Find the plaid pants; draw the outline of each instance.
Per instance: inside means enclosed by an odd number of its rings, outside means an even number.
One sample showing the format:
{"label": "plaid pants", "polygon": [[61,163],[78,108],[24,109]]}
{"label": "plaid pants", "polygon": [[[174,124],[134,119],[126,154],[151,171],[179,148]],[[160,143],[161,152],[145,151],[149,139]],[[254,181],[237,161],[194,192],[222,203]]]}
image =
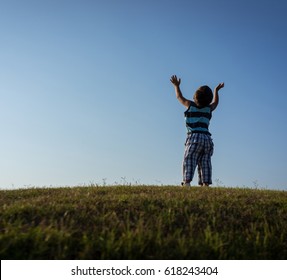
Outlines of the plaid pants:
{"label": "plaid pants", "polygon": [[205,134],[201,133],[191,133],[193,134],[188,134],[185,145],[185,148],[183,164],[183,182],[191,182],[193,178],[196,167],[198,167],[198,180],[199,185],[208,184],[212,184],[212,172],[211,157],[213,153],[213,149],[214,145],[210,135]]}

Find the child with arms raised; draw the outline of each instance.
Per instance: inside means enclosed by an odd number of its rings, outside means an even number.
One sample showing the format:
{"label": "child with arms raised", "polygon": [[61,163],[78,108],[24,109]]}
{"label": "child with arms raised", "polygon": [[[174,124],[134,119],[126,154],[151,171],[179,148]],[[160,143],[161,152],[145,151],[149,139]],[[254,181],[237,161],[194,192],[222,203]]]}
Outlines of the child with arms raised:
{"label": "child with arms raised", "polygon": [[193,101],[186,99],[182,94],[180,88],[181,78],[178,79],[176,75],[173,75],[170,80],[173,85],[174,85],[176,96],[180,103],[188,109],[184,112],[187,130],[187,140],[186,138],[183,166],[183,179],[182,186],[190,186],[190,182],[192,181],[196,167],[198,168],[198,175],[199,185],[204,186],[209,186],[212,182],[212,172],[211,157],[213,153],[213,143],[209,129],[209,123],[212,116],[212,112],[216,109],[219,101],[219,97],[218,93],[220,89],[224,87],[224,83],[220,83],[214,90],[214,97],[211,89],[207,86],[201,86],[195,93],[193,97]]}

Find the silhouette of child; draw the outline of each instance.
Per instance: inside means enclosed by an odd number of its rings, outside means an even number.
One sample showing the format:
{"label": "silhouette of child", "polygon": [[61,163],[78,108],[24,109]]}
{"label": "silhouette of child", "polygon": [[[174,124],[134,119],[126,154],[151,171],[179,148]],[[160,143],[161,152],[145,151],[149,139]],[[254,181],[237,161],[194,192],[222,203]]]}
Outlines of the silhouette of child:
{"label": "silhouette of child", "polygon": [[180,103],[188,109],[184,113],[186,122],[187,134],[185,145],[183,164],[183,179],[182,186],[190,186],[190,182],[192,181],[196,167],[198,168],[198,175],[199,185],[204,186],[209,186],[212,182],[212,172],[211,157],[213,153],[214,145],[208,128],[212,113],[216,108],[219,102],[219,97],[218,93],[220,89],[224,87],[224,83],[220,83],[214,90],[214,97],[211,89],[205,85],[198,88],[193,97],[193,101],[186,99],[182,94],[180,87],[181,79],[174,75],[170,79],[171,83],[174,85],[176,96]]}

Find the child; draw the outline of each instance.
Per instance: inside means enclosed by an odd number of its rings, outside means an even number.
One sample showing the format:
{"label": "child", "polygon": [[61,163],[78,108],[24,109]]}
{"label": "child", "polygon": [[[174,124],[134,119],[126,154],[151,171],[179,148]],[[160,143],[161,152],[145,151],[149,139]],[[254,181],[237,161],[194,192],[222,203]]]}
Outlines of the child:
{"label": "child", "polygon": [[174,84],[176,96],[180,103],[186,107],[187,109],[184,114],[186,119],[187,135],[185,146],[183,165],[183,179],[182,186],[190,186],[190,182],[192,181],[196,167],[198,168],[199,185],[208,187],[212,182],[212,172],[211,157],[213,153],[213,142],[210,133],[208,129],[210,120],[212,116],[212,111],[216,110],[219,100],[218,91],[224,87],[224,83],[220,83],[214,90],[214,100],[212,90],[207,86],[201,86],[195,93],[193,97],[193,101],[184,98],[180,89],[181,78],[178,79],[176,75],[173,75],[170,80],[173,85]]}

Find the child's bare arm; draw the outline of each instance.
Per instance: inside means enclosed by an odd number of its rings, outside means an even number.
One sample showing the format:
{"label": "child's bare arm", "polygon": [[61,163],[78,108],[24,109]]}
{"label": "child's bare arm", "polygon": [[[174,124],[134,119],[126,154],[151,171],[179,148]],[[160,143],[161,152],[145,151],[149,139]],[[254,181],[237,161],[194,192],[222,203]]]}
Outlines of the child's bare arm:
{"label": "child's bare arm", "polygon": [[187,99],[184,97],[183,96],[181,91],[180,88],[181,79],[180,78],[178,79],[176,75],[173,75],[170,79],[171,83],[173,84],[175,89],[176,97],[182,105],[183,105],[187,108],[189,108],[191,101]]}
{"label": "child's bare arm", "polygon": [[219,95],[218,93],[220,89],[224,87],[224,83],[220,83],[214,90],[214,97],[213,101],[210,106],[211,106],[211,109],[212,111],[215,110],[219,102]]}

